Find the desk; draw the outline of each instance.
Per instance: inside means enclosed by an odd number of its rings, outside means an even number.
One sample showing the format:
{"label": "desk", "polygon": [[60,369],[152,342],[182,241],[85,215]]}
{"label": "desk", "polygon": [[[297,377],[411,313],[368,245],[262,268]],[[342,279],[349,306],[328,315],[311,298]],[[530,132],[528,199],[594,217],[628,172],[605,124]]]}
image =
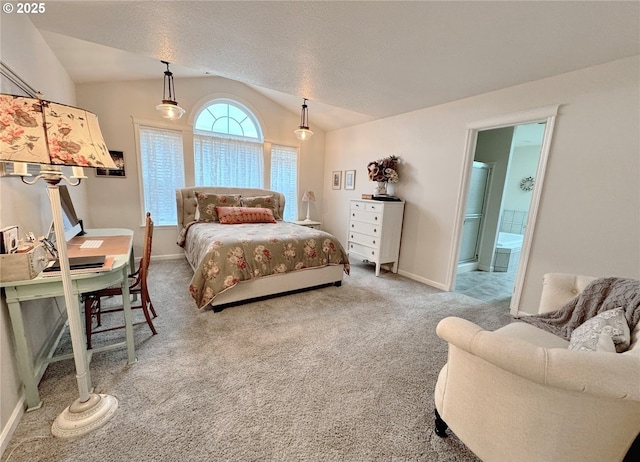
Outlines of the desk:
{"label": "desk", "polygon": [[[91,229],[83,236],[77,236],[68,242],[68,257],[83,255],[103,255],[107,252],[114,252],[110,256],[114,257],[113,266],[107,270],[91,273],[72,274],[72,293],[78,297],[82,294],[120,284],[122,288],[126,338],[123,342],[89,350],[83,349],[83,353],[87,367],[87,381],[89,391],[91,387],[89,365],[92,353],[126,347],[128,351],[128,365],[136,362],[133,335],[133,330],[129,291],[128,277],[133,235],[133,231],[125,229]],[[35,279],[1,283],[0,287],[4,287],[15,341],[18,367],[20,376],[25,388],[27,411],[39,408],[42,403],[39,396],[37,379],[51,362],[73,358],[73,354],[69,354],[36,359],[35,364],[32,360],[32,354],[27,337],[27,330],[24,324],[20,302],[39,299],[64,296],[61,276],[43,276],[41,272]],[[101,247],[96,249],[79,249],[80,244],[87,239],[98,239],[105,238]]]}

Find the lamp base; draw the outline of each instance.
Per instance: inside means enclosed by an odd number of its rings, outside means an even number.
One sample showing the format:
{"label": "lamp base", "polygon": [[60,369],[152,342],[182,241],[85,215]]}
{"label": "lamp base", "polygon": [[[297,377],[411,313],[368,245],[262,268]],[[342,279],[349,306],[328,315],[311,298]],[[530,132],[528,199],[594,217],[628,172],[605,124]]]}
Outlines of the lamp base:
{"label": "lamp base", "polygon": [[118,406],[118,402],[116,398],[110,395],[91,393],[87,402],[80,402],[78,398],[56,418],[52,426],[52,434],[57,437],[62,438],[77,438],[101,427],[105,424],[113,417]]}

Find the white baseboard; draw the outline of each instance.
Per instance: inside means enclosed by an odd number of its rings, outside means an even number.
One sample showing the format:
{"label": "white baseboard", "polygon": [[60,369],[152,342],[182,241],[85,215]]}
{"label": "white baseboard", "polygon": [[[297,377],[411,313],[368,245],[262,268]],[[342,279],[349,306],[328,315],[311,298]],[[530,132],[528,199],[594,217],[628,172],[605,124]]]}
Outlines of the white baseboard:
{"label": "white baseboard", "polygon": [[[151,261],[155,261],[172,260],[184,259],[185,255],[182,253],[178,254],[173,254],[167,255],[153,256],[151,257]],[[136,257],[136,261],[140,260]]]}
{"label": "white baseboard", "polygon": [[447,285],[421,277],[403,270],[398,270],[398,274],[400,274],[408,278],[422,283],[430,286],[444,291],[448,291]]}
{"label": "white baseboard", "polygon": [[12,413],[7,422],[7,423],[0,434],[0,457],[1,459],[21,419],[24,414],[25,404],[25,398],[24,393],[16,404]]}
{"label": "white baseboard", "polygon": [[478,269],[479,265],[477,261],[476,262],[460,263],[458,264],[457,269],[457,273],[459,274],[464,272],[468,272],[475,271]]}

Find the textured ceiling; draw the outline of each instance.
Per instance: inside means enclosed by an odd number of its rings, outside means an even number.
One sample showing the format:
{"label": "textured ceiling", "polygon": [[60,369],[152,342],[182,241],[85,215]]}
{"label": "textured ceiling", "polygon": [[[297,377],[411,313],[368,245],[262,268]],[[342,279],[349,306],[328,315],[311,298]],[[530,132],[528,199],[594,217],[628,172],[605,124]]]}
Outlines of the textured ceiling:
{"label": "textured ceiling", "polygon": [[209,73],[247,83],[293,111],[299,111],[302,96],[310,99],[310,119],[327,130],[428,107],[629,56],[640,54],[640,2],[575,2],[553,1],[446,2],[414,1],[367,2],[351,1],[244,2],[234,1],[48,1],[46,14],[30,16],[76,82],[158,77],[162,70],[157,60],[170,60],[179,90],[179,78]]}

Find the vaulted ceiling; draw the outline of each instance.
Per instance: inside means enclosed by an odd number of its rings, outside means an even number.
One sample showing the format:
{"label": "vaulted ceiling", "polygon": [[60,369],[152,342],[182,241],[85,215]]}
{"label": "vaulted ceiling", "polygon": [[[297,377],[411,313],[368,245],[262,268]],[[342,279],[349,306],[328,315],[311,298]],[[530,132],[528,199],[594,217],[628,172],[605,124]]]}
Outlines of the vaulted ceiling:
{"label": "vaulted ceiling", "polygon": [[498,1],[494,2],[470,1],[203,1],[48,1],[45,14],[29,16],[76,82],[152,78],[161,79],[164,67],[158,60],[170,60],[178,91],[186,77],[216,75],[243,82],[294,111],[299,111],[302,97],[309,98],[310,122],[328,130],[424,108],[618,59],[640,54],[640,2]]}

